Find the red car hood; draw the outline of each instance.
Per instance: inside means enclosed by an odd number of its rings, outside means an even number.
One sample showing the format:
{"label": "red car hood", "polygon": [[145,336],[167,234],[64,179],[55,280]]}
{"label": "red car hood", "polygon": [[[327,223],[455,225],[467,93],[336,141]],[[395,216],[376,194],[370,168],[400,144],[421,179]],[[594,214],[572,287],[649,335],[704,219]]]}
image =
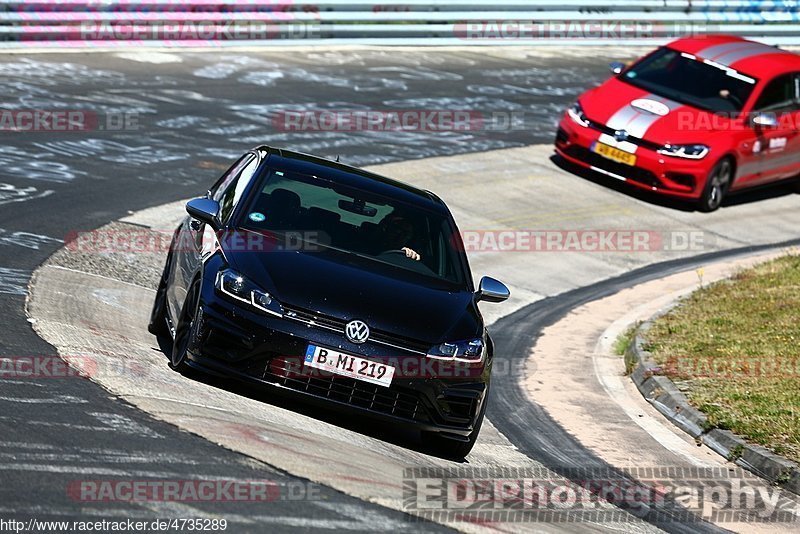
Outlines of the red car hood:
{"label": "red car hood", "polygon": [[728,119],[716,116],[712,113],[659,96],[614,78],[612,78],[597,88],[587,92],[578,99],[588,119],[616,130],[626,130],[630,136],[644,139],[660,144],[696,143],[702,141],[710,129],[725,129]]}

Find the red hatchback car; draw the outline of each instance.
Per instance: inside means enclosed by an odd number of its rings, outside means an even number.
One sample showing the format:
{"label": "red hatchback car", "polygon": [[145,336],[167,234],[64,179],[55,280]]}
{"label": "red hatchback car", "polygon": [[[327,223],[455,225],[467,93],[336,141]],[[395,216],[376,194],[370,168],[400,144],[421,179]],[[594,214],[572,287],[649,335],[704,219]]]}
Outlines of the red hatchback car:
{"label": "red hatchback car", "polygon": [[568,161],[654,192],[696,202],[701,211],[712,211],[718,208],[726,193],[798,177],[800,169],[800,56],[774,47],[732,36],[707,36],[681,39],[659,48],[631,65],[611,64],[615,76],[599,86],[584,93],[565,113],[559,125],[555,144],[557,153]]}

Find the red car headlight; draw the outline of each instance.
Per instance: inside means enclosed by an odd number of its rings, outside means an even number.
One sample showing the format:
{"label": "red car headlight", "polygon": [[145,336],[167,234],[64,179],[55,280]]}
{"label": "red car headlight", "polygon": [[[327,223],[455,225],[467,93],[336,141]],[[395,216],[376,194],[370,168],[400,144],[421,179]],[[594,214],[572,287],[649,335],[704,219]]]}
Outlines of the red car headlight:
{"label": "red car headlight", "polygon": [[590,121],[586,117],[580,103],[576,101],[569,109],[568,107],[567,113],[573,121],[580,125],[584,127],[588,127],[590,125]]}
{"label": "red car headlight", "polygon": [[679,157],[689,159],[702,159],[709,153],[709,147],[701,144],[673,145],[668,144],[657,151],[660,154],[666,155],[674,157]]}

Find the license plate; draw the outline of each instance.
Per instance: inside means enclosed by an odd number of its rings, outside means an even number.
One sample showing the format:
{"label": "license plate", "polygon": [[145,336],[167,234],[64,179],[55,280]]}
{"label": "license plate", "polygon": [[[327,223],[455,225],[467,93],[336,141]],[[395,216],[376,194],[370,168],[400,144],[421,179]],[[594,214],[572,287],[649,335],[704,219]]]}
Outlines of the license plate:
{"label": "license plate", "polygon": [[617,162],[632,166],[634,166],[636,162],[636,156],[622,150],[600,142],[595,142],[592,146],[592,151],[600,155]]}
{"label": "license plate", "polygon": [[386,387],[390,387],[395,369],[394,367],[359,357],[339,352],[333,349],[308,344],[304,364],[311,367]]}

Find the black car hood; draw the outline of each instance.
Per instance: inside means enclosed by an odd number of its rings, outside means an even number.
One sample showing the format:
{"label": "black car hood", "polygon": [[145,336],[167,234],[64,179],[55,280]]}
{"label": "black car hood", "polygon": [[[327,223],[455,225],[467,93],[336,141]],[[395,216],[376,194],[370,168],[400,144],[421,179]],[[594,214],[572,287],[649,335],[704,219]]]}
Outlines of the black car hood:
{"label": "black car hood", "polygon": [[383,267],[380,263],[333,251],[313,253],[275,249],[264,252],[240,251],[225,246],[226,238],[221,240],[225,255],[232,267],[273,295],[284,305],[297,307],[343,320],[361,319],[372,329],[432,344],[478,337],[482,335],[482,322],[471,292],[465,289],[458,290],[434,280],[420,280],[421,276],[394,272],[392,267]]}

